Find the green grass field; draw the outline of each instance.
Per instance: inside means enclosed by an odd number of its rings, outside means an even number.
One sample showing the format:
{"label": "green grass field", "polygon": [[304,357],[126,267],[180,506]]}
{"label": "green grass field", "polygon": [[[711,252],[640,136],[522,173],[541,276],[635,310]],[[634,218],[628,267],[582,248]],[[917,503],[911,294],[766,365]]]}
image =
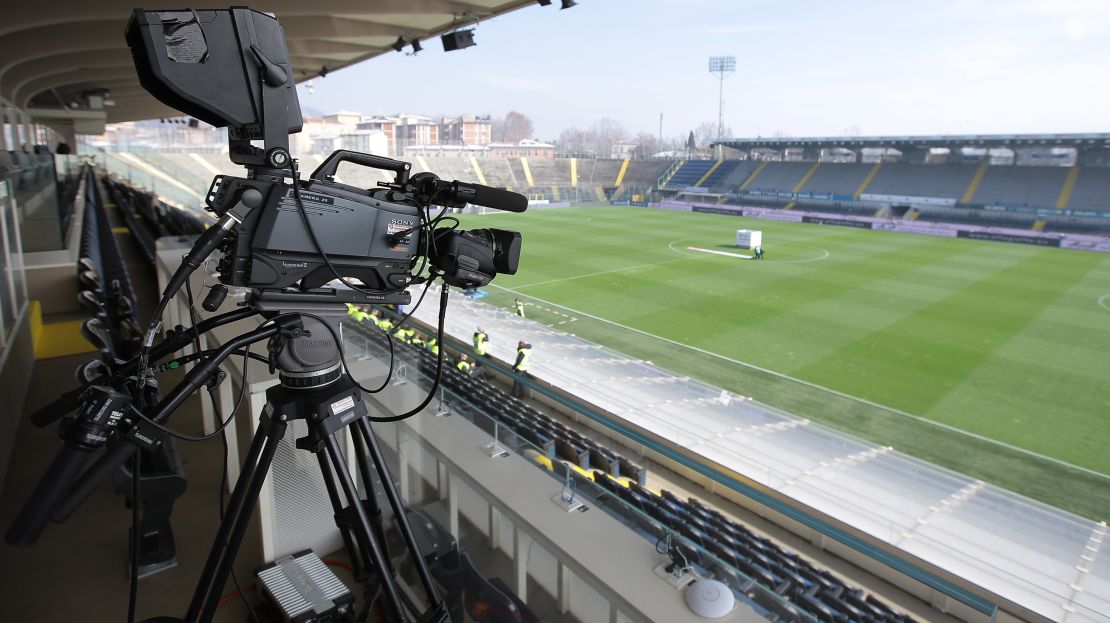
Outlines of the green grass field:
{"label": "green grass field", "polygon": [[[530,317],[660,365],[1091,518],[1110,518],[1110,255],[1028,246],[635,208],[587,207],[465,217],[463,226],[502,227],[522,231],[524,242],[519,274],[498,277],[487,300],[506,307],[516,295],[526,300]],[[687,246],[732,251],[736,228],[762,229],[767,259],[761,262],[688,251]]]}

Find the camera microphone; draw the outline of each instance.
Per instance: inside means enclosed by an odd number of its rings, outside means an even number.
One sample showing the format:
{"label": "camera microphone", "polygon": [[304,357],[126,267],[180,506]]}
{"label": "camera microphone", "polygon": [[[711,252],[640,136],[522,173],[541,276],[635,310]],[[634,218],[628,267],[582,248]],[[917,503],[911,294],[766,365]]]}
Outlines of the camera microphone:
{"label": "camera microphone", "polygon": [[467,203],[504,211],[519,213],[526,211],[529,202],[524,195],[510,191],[478,184],[473,184],[456,180],[450,182],[438,179],[434,174],[425,172],[412,176],[411,181],[421,194],[430,200],[441,199],[461,207]]}
{"label": "camera microphone", "polygon": [[528,208],[528,199],[523,195],[512,191],[476,184],[469,184],[457,181],[453,183],[459,187],[469,187],[474,197],[468,201],[475,204],[503,211],[522,213]]}

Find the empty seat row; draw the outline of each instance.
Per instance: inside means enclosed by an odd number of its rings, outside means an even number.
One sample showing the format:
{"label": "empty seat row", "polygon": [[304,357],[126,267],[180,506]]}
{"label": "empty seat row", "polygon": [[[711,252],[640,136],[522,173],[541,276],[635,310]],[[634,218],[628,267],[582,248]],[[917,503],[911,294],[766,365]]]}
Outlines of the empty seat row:
{"label": "empty seat row", "polygon": [[[646,470],[573,429],[562,424],[484,380],[463,373],[453,366],[445,363],[441,376],[441,383],[471,403],[481,405],[482,411],[541,449],[548,459],[566,461],[587,473],[596,470],[618,478],[627,478],[642,485],[646,480]],[[422,371],[433,375],[437,357],[425,349],[395,341],[394,347],[417,354]],[[382,332],[366,325],[357,325],[360,331],[372,339],[385,340]]]}
{"label": "empty seat row", "polygon": [[717,161],[709,160],[689,160],[682,164],[666,184],[667,188],[681,188],[695,185],[699,179],[707,173]]}
{"label": "empty seat row", "polygon": [[106,360],[127,359],[138,353],[142,333],[139,324],[137,300],[130,277],[115,240],[91,167],[86,167],[83,172],[86,190],[83,220],[78,256],[79,304],[94,317],[85,323],[83,330],[87,339],[94,344]]}

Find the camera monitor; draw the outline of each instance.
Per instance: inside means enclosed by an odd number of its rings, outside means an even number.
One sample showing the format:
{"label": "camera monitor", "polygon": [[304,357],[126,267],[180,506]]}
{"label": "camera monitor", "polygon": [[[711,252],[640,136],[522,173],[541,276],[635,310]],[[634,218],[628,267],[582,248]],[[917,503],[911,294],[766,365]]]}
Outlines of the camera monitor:
{"label": "camera monitor", "polygon": [[293,70],[281,26],[273,16],[241,7],[228,10],[134,10],[126,31],[126,39],[132,53],[141,85],[159,100],[177,110],[217,127],[228,127],[232,142],[231,159],[239,164],[265,164],[259,153],[250,148],[250,140],[263,140],[267,148],[288,147],[288,134],[299,132],[303,123],[295,88]]}

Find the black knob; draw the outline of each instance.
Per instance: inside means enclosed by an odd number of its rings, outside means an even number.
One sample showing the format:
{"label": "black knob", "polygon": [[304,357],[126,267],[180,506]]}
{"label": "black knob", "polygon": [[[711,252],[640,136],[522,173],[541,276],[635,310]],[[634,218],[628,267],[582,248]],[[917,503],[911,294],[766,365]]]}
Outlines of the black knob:
{"label": "black knob", "polygon": [[215,312],[223,303],[226,298],[228,292],[227,287],[222,284],[214,285],[202,303],[202,308],[209,312]]}

